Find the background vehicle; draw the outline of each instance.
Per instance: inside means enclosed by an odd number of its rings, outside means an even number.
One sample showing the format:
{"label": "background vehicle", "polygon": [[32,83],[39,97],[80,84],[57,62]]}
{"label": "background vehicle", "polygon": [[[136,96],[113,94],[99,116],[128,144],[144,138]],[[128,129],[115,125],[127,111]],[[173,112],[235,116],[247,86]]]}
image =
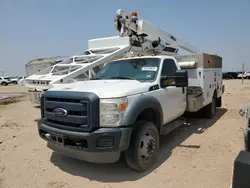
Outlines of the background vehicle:
{"label": "background vehicle", "polygon": [[249,113],[250,107],[249,103],[247,107],[248,108],[241,108],[239,112],[240,116],[244,117],[245,116],[246,117],[244,133],[244,137],[245,149],[239,152],[239,153],[234,162],[233,174],[232,179],[232,186],[229,188],[246,188],[250,187],[249,177],[250,171],[250,115]]}
{"label": "background vehicle", "polygon": [[10,82],[10,83],[14,84],[18,84],[18,81],[23,77],[17,77],[19,76],[15,77],[7,77],[7,78]]}
{"label": "background vehicle", "polygon": [[[244,71],[243,78],[248,79],[250,79],[250,72],[246,71],[245,73]],[[238,78],[242,78],[242,73],[240,73],[239,75],[238,73]]]}
{"label": "background vehicle", "polygon": [[[203,115],[208,118],[213,118],[216,112],[216,107],[220,107],[224,90],[222,79],[222,57],[201,52],[195,48],[177,39],[168,33],[160,30],[144,20],[138,18],[136,13],[129,14],[118,9],[116,24],[120,37],[118,41],[129,44],[128,46],[136,46],[140,44],[140,48],[124,58],[108,61],[91,80],[80,81],[51,88],[42,95],[41,102],[41,119],[38,123],[39,134],[41,138],[47,141],[48,147],[55,151],[71,157],[96,163],[110,163],[118,161],[122,152],[124,153],[128,165],[134,170],[143,171],[151,167],[156,161],[156,152],[159,148],[159,135],[165,135],[186,122],[182,115],[186,112],[193,112],[204,111]],[[176,46],[172,55],[163,55],[168,43]],[[176,53],[178,48],[184,49],[192,54],[180,55]]]}
{"label": "background vehicle", "polygon": [[246,119],[245,123],[244,136],[245,150],[248,152],[250,152],[250,112],[249,114],[250,110],[250,105],[248,104],[249,105],[245,108],[240,109],[239,113],[240,115],[240,116],[244,117],[244,115]]}
{"label": "background vehicle", "polygon": [[11,84],[11,80],[8,79],[3,77],[0,77],[0,84],[3,86],[8,86],[6,85]]}
{"label": "background vehicle", "polygon": [[233,79],[232,75],[231,75],[226,72],[224,74],[223,72],[222,78],[225,79]]}
{"label": "background vehicle", "polygon": [[236,72],[225,72],[224,74],[223,72],[223,77],[225,73],[225,79],[229,78],[230,79],[237,79],[238,77],[238,73]]}
{"label": "background vehicle", "polygon": [[21,76],[20,78],[19,76],[18,84],[21,86],[25,86],[25,83],[24,82],[26,77],[25,76]]}
{"label": "background vehicle", "polygon": [[26,76],[30,76],[46,69],[52,66],[61,62],[67,58],[63,56],[56,56],[58,57],[44,58],[40,58],[34,59],[28,62],[25,66],[26,72]]}

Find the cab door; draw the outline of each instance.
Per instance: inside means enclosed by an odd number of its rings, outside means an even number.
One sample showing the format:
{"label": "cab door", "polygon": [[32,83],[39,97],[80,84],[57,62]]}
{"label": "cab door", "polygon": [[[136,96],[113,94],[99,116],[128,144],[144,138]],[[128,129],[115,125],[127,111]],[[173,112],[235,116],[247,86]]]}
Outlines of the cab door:
{"label": "cab door", "polygon": [[[164,88],[160,88],[159,97],[160,103],[162,104],[162,108],[164,115],[164,124],[165,124],[173,120],[182,115],[185,110],[186,106],[186,96],[184,88],[180,87],[172,86],[168,86]],[[178,70],[175,61],[172,59],[168,58],[163,60],[163,62],[160,76],[171,76]]]}

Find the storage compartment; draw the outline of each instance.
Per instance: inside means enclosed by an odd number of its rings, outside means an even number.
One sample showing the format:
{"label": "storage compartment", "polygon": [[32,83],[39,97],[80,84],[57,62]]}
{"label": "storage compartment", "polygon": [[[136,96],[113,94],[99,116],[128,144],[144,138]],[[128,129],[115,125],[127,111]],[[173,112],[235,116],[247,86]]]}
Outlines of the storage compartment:
{"label": "storage compartment", "polygon": [[196,62],[196,66],[193,68],[222,68],[222,58],[220,56],[207,54],[205,53],[195,53],[197,54],[180,55],[175,56],[175,57],[180,64],[183,62]]}
{"label": "storage compartment", "polygon": [[188,87],[187,90],[187,102],[186,111],[189,112],[196,112],[202,108],[203,107],[203,103],[204,99],[203,98],[203,94],[201,88],[197,87]]}
{"label": "storage compartment", "polygon": [[211,103],[214,92],[216,91],[217,97],[221,96],[223,92],[222,90],[223,86],[222,77],[222,59],[220,56],[203,53],[195,53],[197,54],[179,55],[174,56],[177,60],[179,65],[183,70],[187,70],[188,73],[189,91],[193,90],[195,88],[199,88],[200,92],[195,89],[196,93],[192,92],[187,95],[187,102],[188,104],[187,111],[193,112]]}

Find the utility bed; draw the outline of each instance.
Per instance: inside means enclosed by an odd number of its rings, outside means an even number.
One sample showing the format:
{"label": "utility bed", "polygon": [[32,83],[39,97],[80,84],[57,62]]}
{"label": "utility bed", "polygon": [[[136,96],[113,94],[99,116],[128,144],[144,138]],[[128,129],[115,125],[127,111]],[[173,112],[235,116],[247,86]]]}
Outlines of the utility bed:
{"label": "utility bed", "polygon": [[208,53],[195,53],[197,54],[183,55],[179,55],[175,56],[180,66],[183,70],[187,70],[188,74],[189,87],[187,87],[187,107],[186,111],[193,112],[197,111],[211,102],[210,98],[213,94],[215,88],[217,93],[216,94],[218,98],[224,93],[224,87],[222,81],[222,59],[220,56],[207,54]]}

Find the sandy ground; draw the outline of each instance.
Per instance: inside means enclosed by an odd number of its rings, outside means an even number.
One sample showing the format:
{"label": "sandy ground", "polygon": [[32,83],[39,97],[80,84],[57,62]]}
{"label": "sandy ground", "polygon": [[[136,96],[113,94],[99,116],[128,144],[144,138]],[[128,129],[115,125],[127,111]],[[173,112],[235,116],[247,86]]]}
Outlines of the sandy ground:
{"label": "sandy ground", "polygon": [[[115,164],[105,164],[103,165],[91,164],[65,157],[59,154],[54,153],[46,147],[46,142],[40,139],[37,132],[37,126],[36,122],[40,115],[39,109],[32,106],[27,97],[21,99],[15,103],[0,106],[0,188],[78,188],[82,187],[91,188],[99,187],[108,188],[124,187],[177,188],[187,187],[194,188],[229,188],[231,181],[234,160],[238,153],[243,147],[243,127],[245,119],[240,117],[238,113],[239,108],[248,103],[250,91],[250,81],[246,81],[242,85],[240,80],[225,81],[226,89],[223,100],[223,107],[218,109],[216,117],[212,120],[204,119],[191,119],[191,125],[188,127],[181,127],[171,133],[167,136],[161,139],[161,151],[156,166],[147,172],[139,173],[132,171],[122,162]],[[0,92],[24,92],[27,90],[19,86],[9,86],[5,87],[0,87]]]}

